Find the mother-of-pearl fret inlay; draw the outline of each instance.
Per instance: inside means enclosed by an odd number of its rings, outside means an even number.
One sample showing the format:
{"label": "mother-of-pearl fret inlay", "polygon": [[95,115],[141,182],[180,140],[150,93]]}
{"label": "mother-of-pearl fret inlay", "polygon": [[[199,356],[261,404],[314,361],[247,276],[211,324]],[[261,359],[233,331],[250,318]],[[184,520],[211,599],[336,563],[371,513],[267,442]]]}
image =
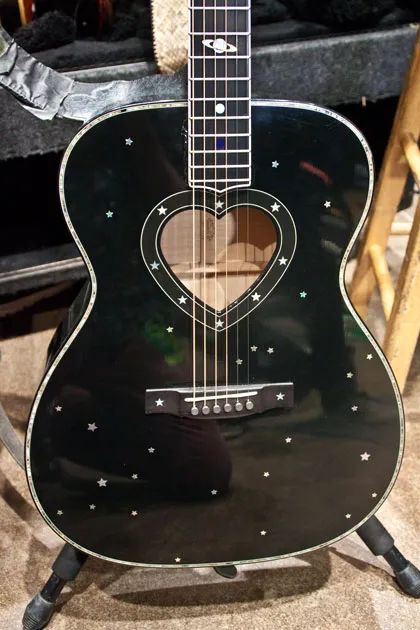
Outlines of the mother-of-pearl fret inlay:
{"label": "mother-of-pearl fret inlay", "polygon": [[250,9],[250,0],[190,0],[189,56],[189,183],[191,187],[206,188],[220,192],[237,187],[251,186],[251,117],[250,30],[251,26]]}

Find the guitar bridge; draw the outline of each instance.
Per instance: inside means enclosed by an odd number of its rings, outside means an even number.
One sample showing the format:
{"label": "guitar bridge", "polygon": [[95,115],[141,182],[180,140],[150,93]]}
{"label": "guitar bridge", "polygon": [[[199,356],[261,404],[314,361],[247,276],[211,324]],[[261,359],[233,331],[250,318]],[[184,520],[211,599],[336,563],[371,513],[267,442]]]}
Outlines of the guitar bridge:
{"label": "guitar bridge", "polygon": [[147,415],[160,414],[168,414],[184,418],[196,418],[200,416],[213,419],[232,419],[256,415],[276,409],[291,409],[294,404],[294,386],[292,382],[281,383],[219,387],[215,387],[151,389],[146,390],[145,405],[145,411]]}

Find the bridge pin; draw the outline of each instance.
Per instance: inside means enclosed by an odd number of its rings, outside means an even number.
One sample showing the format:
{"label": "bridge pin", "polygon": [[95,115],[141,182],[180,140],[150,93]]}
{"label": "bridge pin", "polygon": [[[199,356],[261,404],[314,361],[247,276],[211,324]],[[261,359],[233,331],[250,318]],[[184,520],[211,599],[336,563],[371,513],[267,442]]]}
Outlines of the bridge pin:
{"label": "bridge pin", "polygon": [[191,412],[191,413],[193,416],[197,416],[199,414],[199,410],[198,407],[192,407]]}
{"label": "bridge pin", "polygon": [[248,410],[252,410],[254,407],[254,403],[251,401],[247,401],[246,405],[246,409]]}
{"label": "bridge pin", "polygon": [[210,408],[206,405],[204,405],[202,409],[202,413],[205,415],[208,415],[210,412]]}
{"label": "bridge pin", "polygon": [[238,413],[239,412],[243,410],[243,404],[239,402],[238,401],[235,405],[235,409]]}
{"label": "bridge pin", "polygon": [[224,406],[224,410],[226,413],[230,413],[232,410],[232,405],[230,403],[226,403]]}
{"label": "bridge pin", "polygon": [[216,404],[215,404],[213,408],[213,413],[215,414],[219,414],[221,412],[221,408],[220,405]]}

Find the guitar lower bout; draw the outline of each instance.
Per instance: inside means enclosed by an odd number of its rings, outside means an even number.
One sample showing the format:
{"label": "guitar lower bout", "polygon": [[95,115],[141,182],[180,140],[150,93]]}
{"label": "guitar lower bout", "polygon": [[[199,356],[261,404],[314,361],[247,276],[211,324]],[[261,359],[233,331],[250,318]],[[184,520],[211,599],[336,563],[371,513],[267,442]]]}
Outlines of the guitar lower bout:
{"label": "guitar lower bout", "polygon": [[[324,108],[288,102],[254,101],[252,108],[252,184],[219,192],[191,183],[183,131],[188,117],[186,103],[156,103],[134,106],[99,117],[80,131],[65,154],[60,179],[64,215],[90,273],[90,281],[62,329],[31,412],[26,445],[28,476],[33,497],[43,517],[62,538],[90,554],[125,564],[168,567],[237,564],[292,556],[330,544],[355,530],[377,510],[392,489],[401,463],[404,429],[402,406],[396,382],[381,350],[352,307],[344,286],[344,272],[369,208],[373,186],[373,163],[367,143],[350,122]],[[204,175],[232,166],[212,148],[214,164],[203,163]]]}

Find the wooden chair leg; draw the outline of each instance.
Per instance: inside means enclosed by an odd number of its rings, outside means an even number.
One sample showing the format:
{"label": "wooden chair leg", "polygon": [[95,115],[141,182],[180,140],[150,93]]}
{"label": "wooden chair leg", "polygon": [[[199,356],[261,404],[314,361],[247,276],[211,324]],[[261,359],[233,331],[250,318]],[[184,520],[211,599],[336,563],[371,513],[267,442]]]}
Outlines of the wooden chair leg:
{"label": "wooden chair leg", "polygon": [[416,139],[420,134],[420,33],[419,33],[412,62],[400,101],[379,181],[376,195],[364,239],[360,249],[356,271],[350,289],[351,300],[362,318],[366,317],[369,304],[375,285],[375,277],[370,253],[372,246],[378,246],[384,253],[390,235],[395,214],[403,194],[409,171],[409,167],[403,151],[402,140],[406,133],[412,133]]}
{"label": "wooden chair leg", "polygon": [[420,333],[420,202],[417,209],[396,291],[394,304],[388,324],[384,342],[384,351],[390,362],[401,390],[405,387],[410,367]]}

